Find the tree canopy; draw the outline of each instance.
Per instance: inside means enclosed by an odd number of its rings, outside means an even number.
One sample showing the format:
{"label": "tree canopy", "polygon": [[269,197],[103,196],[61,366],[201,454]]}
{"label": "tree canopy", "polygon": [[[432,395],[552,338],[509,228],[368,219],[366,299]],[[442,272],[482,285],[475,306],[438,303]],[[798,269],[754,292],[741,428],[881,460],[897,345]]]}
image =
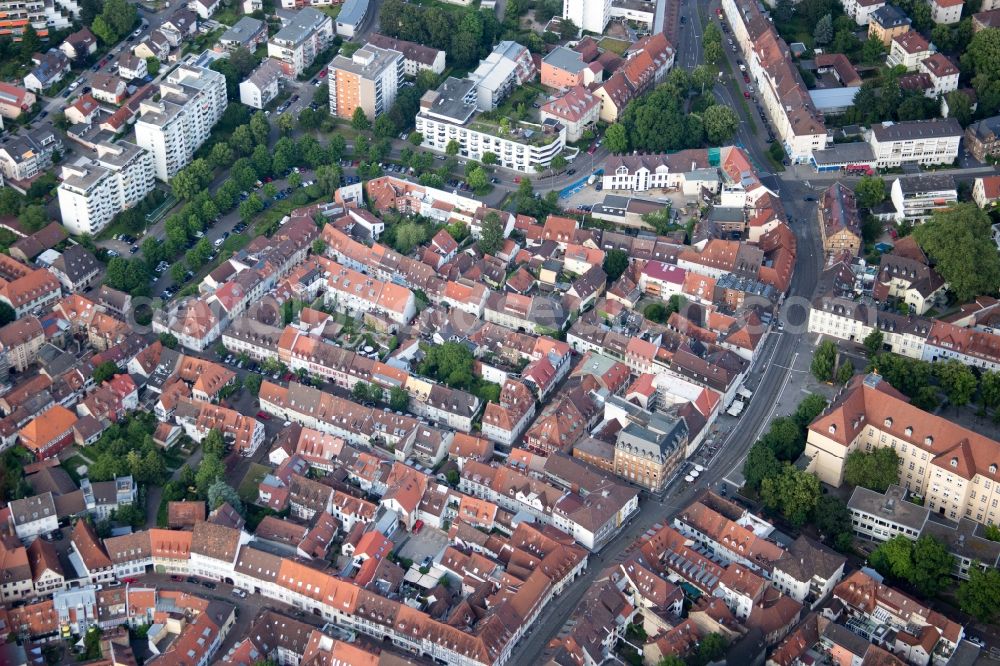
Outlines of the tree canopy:
{"label": "tree canopy", "polygon": [[898,471],[899,457],[894,449],[886,447],[876,449],[870,453],[859,450],[852,451],[846,458],[844,468],[844,477],[846,482],[853,486],[861,486],[883,494],[890,485],[898,483]]}
{"label": "tree canopy", "polygon": [[969,579],[961,583],[957,592],[958,601],[962,610],[976,618],[979,622],[994,624],[1000,616],[1000,570],[990,567],[984,572],[980,568],[977,562],[969,570]]}
{"label": "tree canopy", "polygon": [[[922,248],[936,263],[936,269],[947,282],[960,302],[966,302],[979,295],[993,295],[1000,287],[1000,256],[991,238],[991,221],[987,213],[973,203],[960,203],[945,211],[937,213],[928,221],[914,229],[913,235]],[[996,32],[1000,34],[1000,30],[980,32]]]}
{"label": "tree canopy", "polygon": [[818,478],[814,475],[800,470],[786,463],[779,475],[763,479],[761,486],[761,498],[767,508],[780,511],[793,526],[798,527],[804,524],[811,516],[821,496],[821,490]]}
{"label": "tree canopy", "polygon": [[910,583],[924,596],[935,596],[949,585],[949,579],[954,563],[954,559],[943,542],[929,535],[923,535],[914,542],[903,536],[897,536],[882,544],[872,552],[869,561],[874,568],[884,575]]}

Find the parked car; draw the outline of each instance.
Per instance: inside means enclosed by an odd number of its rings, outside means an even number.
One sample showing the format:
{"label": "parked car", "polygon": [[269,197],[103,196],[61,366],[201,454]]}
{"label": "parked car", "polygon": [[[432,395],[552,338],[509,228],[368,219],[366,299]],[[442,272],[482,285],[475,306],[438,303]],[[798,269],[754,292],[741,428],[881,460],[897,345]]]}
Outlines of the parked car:
{"label": "parked car", "polygon": [[170,575],[170,580],[174,582],[182,582],[184,581],[184,577],[177,575]]}
{"label": "parked car", "polygon": [[209,581],[204,581],[200,584],[206,588],[209,589],[216,589],[217,586],[216,583]]}
{"label": "parked car", "polygon": [[268,421],[271,419],[271,415],[262,410],[257,412],[256,417],[264,421]]}

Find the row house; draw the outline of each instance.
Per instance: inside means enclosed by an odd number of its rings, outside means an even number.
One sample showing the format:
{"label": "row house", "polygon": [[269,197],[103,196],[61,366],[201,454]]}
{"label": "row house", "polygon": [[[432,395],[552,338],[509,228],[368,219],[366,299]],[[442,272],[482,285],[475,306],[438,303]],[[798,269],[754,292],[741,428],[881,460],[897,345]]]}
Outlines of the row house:
{"label": "row house", "polygon": [[183,427],[188,436],[198,442],[202,441],[212,430],[218,430],[225,439],[232,442],[236,450],[246,457],[252,457],[264,439],[265,431],[263,424],[255,419],[228,408],[182,397],[179,401],[174,416],[177,423]]}

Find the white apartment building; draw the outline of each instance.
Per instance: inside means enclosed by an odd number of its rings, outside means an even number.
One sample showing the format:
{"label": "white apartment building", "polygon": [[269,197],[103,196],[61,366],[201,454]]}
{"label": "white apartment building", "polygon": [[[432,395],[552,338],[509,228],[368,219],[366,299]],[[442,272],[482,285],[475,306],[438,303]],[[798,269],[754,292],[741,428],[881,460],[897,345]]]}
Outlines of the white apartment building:
{"label": "white apartment building", "polygon": [[790,160],[794,163],[807,163],[815,151],[823,150],[827,143],[827,133],[822,115],[816,108],[801,76],[793,62],[787,45],[767,18],[763,16],[757,3],[744,0],[723,0],[722,6],[735,38],[739,44],[751,75],[758,88],[761,103]]}
{"label": "white apartment building", "polygon": [[930,325],[927,320],[917,317],[907,317],[891,311],[881,310],[843,298],[821,296],[814,300],[810,312],[808,332],[848,341],[860,343],[875,329],[882,331],[884,346],[894,353],[914,359],[922,359]]}
{"label": "white apartment building", "polygon": [[612,9],[612,0],[564,0],[562,17],[571,20],[575,25],[583,30],[595,33],[599,35],[603,33],[606,26],[611,17]]}
{"label": "white apartment building", "polygon": [[513,41],[501,41],[467,78],[476,83],[477,106],[480,111],[492,111],[512,92],[514,88],[534,79],[537,73],[530,51],[525,47]]}
{"label": "white apartment building", "polygon": [[892,38],[886,62],[891,67],[902,65],[909,71],[913,71],[917,69],[920,62],[931,56],[935,52],[935,48],[918,32],[913,29]]}
{"label": "white apartment building", "polygon": [[327,15],[311,7],[307,7],[299,11],[290,22],[268,41],[268,56],[276,60],[286,75],[293,78],[298,76],[315,61],[316,57],[330,46],[334,36],[334,21]]}
{"label": "white apartment building", "polygon": [[[14,25],[15,21],[26,20],[38,31],[53,29],[60,30],[71,27],[74,21],[79,19],[81,7],[76,0],[53,0],[49,2],[24,2],[20,0],[2,0],[0,4],[0,13],[4,18],[7,25]],[[5,27],[0,30],[0,35],[13,35],[13,28]]]}
{"label": "white apartment building", "polygon": [[845,14],[855,19],[858,26],[868,26],[870,15],[886,4],[885,0],[842,0],[841,3],[843,7]]}
{"label": "white apartment building", "polygon": [[921,224],[936,212],[948,209],[958,201],[957,187],[954,178],[945,174],[921,174],[921,175],[898,177],[894,180],[890,188],[890,198],[896,210],[895,220]]}
{"label": "white apartment building", "polygon": [[48,492],[21,499],[10,502],[10,521],[17,537],[23,541],[28,541],[38,536],[50,533],[58,529],[58,517],[52,493]]}
{"label": "white apartment building", "polygon": [[919,63],[918,70],[929,75],[933,87],[924,92],[927,97],[936,98],[958,89],[959,75],[959,69],[948,57],[941,53],[935,53]]}
{"label": "white apartment building", "polygon": [[368,36],[368,44],[384,49],[389,49],[402,53],[404,60],[404,75],[415,77],[422,71],[429,70],[437,74],[443,74],[446,64],[446,51],[436,49],[412,42],[388,37],[377,33]]}
{"label": "white apartment building", "polygon": [[62,222],[71,233],[96,235],[105,228],[117,214],[134,206],[146,196],[155,186],[156,171],[152,153],[131,143],[121,142],[116,144],[102,143],[97,145],[97,158],[88,162],[62,166],[62,181],[57,190]]}
{"label": "white apartment building", "polygon": [[935,24],[951,24],[958,23],[961,19],[963,9],[965,0],[929,0],[931,11],[931,17]]}
{"label": "white apartment building", "polygon": [[475,160],[482,160],[483,153],[490,152],[496,155],[500,166],[526,173],[535,173],[538,167],[545,167],[566,148],[566,127],[554,119],[547,120],[541,125],[526,123],[510,124],[507,132],[497,123],[476,120],[477,83],[466,79],[461,80],[451,77],[435,91],[428,91],[421,100],[421,108],[415,119],[416,130],[423,135],[423,147],[444,153],[452,139],[460,145],[460,156]]}
{"label": "white apartment building", "polygon": [[240,103],[258,109],[262,109],[278,95],[280,87],[280,78],[283,72],[280,66],[275,60],[267,59],[239,85]]}
{"label": "white apartment building", "polygon": [[136,122],[136,143],[153,154],[157,178],[166,182],[191,161],[194,153],[208,138],[213,127],[221,117],[228,105],[225,76],[208,68],[185,64],[172,71],[160,85],[160,102],[149,100],[140,103],[139,118]]}
{"label": "white apartment building", "polygon": [[957,120],[953,118],[931,120],[896,122],[887,122],[875,125],[871,128],[868,138],[876,159],[877,168],[897,167],[909,163],[929,165],[953,163],[957,156],[963,131]]}

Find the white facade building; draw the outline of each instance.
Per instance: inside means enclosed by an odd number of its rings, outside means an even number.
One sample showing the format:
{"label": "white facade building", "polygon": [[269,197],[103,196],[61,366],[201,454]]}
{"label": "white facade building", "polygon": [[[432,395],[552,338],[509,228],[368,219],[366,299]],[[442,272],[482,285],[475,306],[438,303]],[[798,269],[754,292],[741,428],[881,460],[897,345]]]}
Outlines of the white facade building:
{"label": "white facade building", "polygon": [[84,164],[67,165],[62,168],[62,181],[57,191],[63,225],[72,233],[95,235],[104,229],[117,214],[132,207],[142,200],[155,186],[156,171],[152,153],[131,143],[122,142],[115,144],[102,143],[97,146],[97,159]]}
{"label": "white facade building", "polygon": [[562,17],[571,20],[575,25],[583,30],[595,33],[599,35],[603,33],[612,13],[612,0],[564,0]]}
{"label": "white facade building", "polygon": [[894,123],[888,122],[875,125],[871,128],[868,139],[875,156],[877,168],[897,167],[909,163],[928,165],[953,163],[957,157],[963,131],[957,120],[952,118],[938,120],[912,121]]}
{"label": "white facade building", "polygon": [[160,102],[142,101],[139,109],[140,117],[135,124],[137,144],[153,153],[156,178],[166,182],[191,161],[194,153],[208,138],[213,127],[221,117],[228,105],[225,76],[206,67],[185,64],[172,71],[160,85]]}
{"label": "white facade building", "polygon": [[256,109],[262,109],[278,95],[280,87],[279,82],[282,72],[281,68],[274,60],[266,59],[246,80],[240,83],[239,87],[241,103]]}
{"label": "white facade building", "polygon": [[506,132],[498,125],[488,122],[477,122],[474,118],[476,110],[476,82],[449,78],[437,90],[426,93],[421,100],[421,109],[415,120],[416,130],[423,135],[423,147],[444,153],[452,140],[459,144],[459,155],[475,160],[481,160],[485,152],[496,154],[499,166],[527,173],[535,173],[538,166],[545,167],[566,148],[566,127],[554,120],[548,120],[542,125],[524,123],[512,124]]}

